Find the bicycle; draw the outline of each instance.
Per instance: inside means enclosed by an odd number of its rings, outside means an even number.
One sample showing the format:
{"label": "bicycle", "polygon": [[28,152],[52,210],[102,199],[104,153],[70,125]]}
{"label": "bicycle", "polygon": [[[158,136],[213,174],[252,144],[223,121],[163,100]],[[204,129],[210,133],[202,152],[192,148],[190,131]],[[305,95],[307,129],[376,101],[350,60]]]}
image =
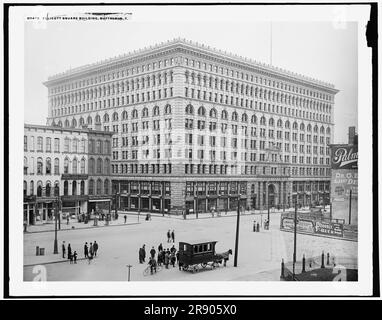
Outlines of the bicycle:
{"label": "bicycle", "polygon": [[[151,267],[150,265],[146,267],[143,272],[143,275],[146,276],[151,274]],[[163,268],[163,266],[161,266],[157,265],[153,272],[153,274],[158,272],[162,270]]]}

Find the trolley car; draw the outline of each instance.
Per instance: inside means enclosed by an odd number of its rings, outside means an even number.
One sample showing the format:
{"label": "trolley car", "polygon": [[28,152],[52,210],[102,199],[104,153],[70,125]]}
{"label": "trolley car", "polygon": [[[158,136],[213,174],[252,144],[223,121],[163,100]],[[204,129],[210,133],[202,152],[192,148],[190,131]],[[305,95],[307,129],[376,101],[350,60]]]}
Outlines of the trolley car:
{"label": "trolley car", "polygon": [[216,253],[215,248],[217,241],[198,241],[191,243],[179,242],[179,265],[183,270],[188,271],[196,272],[201,268],[205,268],[209,266],[213,268],[218,267],[223,261],[225,267],[231,253],[232,255],[232,251],[230,248],[228,251],[221,253]]}

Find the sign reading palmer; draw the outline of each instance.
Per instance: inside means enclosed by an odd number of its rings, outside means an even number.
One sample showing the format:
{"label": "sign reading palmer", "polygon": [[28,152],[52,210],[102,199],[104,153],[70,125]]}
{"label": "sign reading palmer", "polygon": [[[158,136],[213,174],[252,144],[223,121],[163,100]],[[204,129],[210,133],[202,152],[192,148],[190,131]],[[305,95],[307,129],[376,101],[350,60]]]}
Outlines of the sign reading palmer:
{"label": "sign reading palmer", "polygon": [[332,169],[358,169],[358,146],[352,145],[332,145]]}

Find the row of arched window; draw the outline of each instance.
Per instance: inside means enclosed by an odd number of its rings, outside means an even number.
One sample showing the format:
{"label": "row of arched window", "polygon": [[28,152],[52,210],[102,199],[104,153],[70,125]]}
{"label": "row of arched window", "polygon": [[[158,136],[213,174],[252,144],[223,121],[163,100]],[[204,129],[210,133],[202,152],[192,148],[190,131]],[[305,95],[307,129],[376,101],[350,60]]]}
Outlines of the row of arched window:
{"label": "row of arched window", "polygon": [[88,183],[88,194],[91,195],[109,195],[111,190],[110,189],[110,181],[107,179],[106,178],[103,182],[101,179],[97,179],[96,181],[92,179],[90,179]]}
{"label": "row of arched window", "polygon": [[[28,196],[35,195],[38,197],[54,197],[61,196],[60,191],[60,185],[59,181],[55,181],[53,184],[49,181],[46,181],[45,186],[42,181],[37,181],[35,190],[35,183],[33,180],[29,182],[29,187],[28,182],[24,180],[23,185],[23,190],[24,196]],[[90,179],[88,185],[88,195],[109,195],[111,190],[110,189],[110,183],[109,179],[102,180],[101,178],[96,180]],[[65,180],[63,183],[63,196],[74,195],[86,195],[85,182],[84,180],[78,182],[74,180],[71,183],[69,188],[69,181]]]}
{"label": "row of arched window", "polygon": [[63,170],[60,168],[60,159],[56,157],[53,161],[50,157],[43,159],[42,157],[38,157],[35,164],[35,158],[33,157],[28,158],[24,156],[24,175],[29,174],[35,174],[35,168],[37,169],[36,172],[37,175],[60,175],[61,173],[68,174],[79,174],[77,173],[86,174],[86,162],[85,158],[79,159],[75,157],[71,160],[67,157],[64,159]]}
{"label": "row of arched window", "polygon": [[[74,117],[72,120],[66,119],[64,123],[60,120],[56,123],[53,124],[62,127],[73,127],[71,128],[81,127],[84,125],[93,125],[93,118],[89,115],[86,120],[81,116],[78,121]],[[106,113],[101,117],[98,113],[94,118],[94,124],[100,124],[102,119],[104,124],[110,122],[110,117],[108,113]],[[119,120],[119,117],[123,120],[128,120],[128,113],[126,110],[121,113],[120,117],[117,112],[114,112],[111,117],[112,121],[115,122]],[[159,106],[154,106],[151,114],[153,117],[160,116],[160,110]],[[170,104],[167,104],[164,108],[164,115],[170,115],[172,112],[172,108]],[[146,107],[144,107],[141,112],[141,117],[149,117],[149,109]],[[138,109],[133,109],[131,112],[132,119],[135,119],[139,117]]]}
{"label": "row of arched window", "polygon": [[27,181],[24,180],[23,185],[23,190],[24,196],[31,195],[35,195],[39,197],[48,197],[59,196],[60,194],[60,185],[59,181],[55,181],[53,184],[49,181],[45,181],[45,186],[42,181],[37,181],[36,187],[36,191],[35,188],[35,183],[33,180],[29,182],[29,187]]}
{"label": "row of arched window", "polygon": [[234,93],[242,94],[253,97],[281,103],[283,103],[298,107],[303,107],[318,111],[329,113],[331,112],[331,105],[327,103],[309,98],[300,97],[292,94],[276,91],[271,89],[263,88],[225,79],[211,77],[206,75],[196,74],[195,73],[186,71],[185,74],[185,82],[201,86],[227,91]]}
{"label": "row of arched window", "polygon": [[[260,116],[260,125],[264,125],[275,126],[275,121],[272,117],[267,120],[265,116]],[[318,129],[322,133],[330,134],[330,126],[325,129],[324,125],[319,128],[317,124],[313,128],[313,132],[318,132]],[[284,125],[286,128],[290,128],[290,121],[286,120],[283,124],[283,119],[277,119],[277,127],[283,128]],[[302,121],[299,125],[295,120],[292,125],[292,129],[296,130],[301,129],[299,130],[305,131],[305,125]],[[200,106],[197,111],[197,115],[200,117],[206,117],[207,112],[204,106]],[[194,107],[190,104],[186,106],[185,111],[187,115],[194,115]],[[210,118],[217,118],[218,114],[217,110],[213,107],[208,113]],[[221,110],[221,120],[228,120],[229,118],[227,110]],[[235,121],[239,121],[239,116],[237,112],[233,111],[231,115],[230,120]],[[250,120],[251,124],[258,124],[257,115],[252,115]],[[243,113],[240,118],[242,122],[248,122],[248,115],[245,113]],[[312,126],[310,123],[306,125],[306,129],[308,132],[312,131]]]}
{"label": "row of arched window", "polygon": [[102,158],[95,159],[92,157],[90,158],[89,159],[89,173],[90,175],[95,174],[110,174],[110,161],[107,157],[104,162]]}
{"label": "row of arched window", "polygon": [[165,84],[173,82],[173,72],[171,71],[169,72],[159,73],[146,76],[123,81],[112,84],[104,85],[97,87],[87,89],[68,94],[62,94],[55,97],[51,97],[51,106],[55,107],[77,102],[86,101],[90,99],[94,99],[117,94],[123,93],[132,90],[144,88],[162,84],[162,82]]}

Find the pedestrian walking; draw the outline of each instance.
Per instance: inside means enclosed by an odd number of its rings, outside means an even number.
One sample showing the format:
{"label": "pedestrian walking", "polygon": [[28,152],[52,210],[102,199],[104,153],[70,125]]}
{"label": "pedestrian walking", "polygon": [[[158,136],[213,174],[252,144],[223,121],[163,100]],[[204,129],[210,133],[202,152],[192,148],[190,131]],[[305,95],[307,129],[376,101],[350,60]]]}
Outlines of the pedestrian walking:
{"label": "pedestrian walking", "polygon": [[170,254],[169,256],[169,251],[166,251],[165,253],[164,260],[165,268],[168,269]]}
{"label": "pedestrian walking", "polygon": [[63,241],[62,246],[62,258],[65,258],[65,254],[66,250],[65,245],[65,241]]}
{"label": "pedestrian walking", "polygon": [[154,271],[155,272],[156,272],[157,264],[155,258],[151,257],[150,258],[148,263],[150,266],[150,271],[152,275]]}
{"label": "pedestrian walking", "polygon": [[88,255],[89,251],[87,242],[85,242],[84,249],[84,257],[87,258],[88,258]]}
{"label": "pedestrian walking", "polygon": [[172,252],[170,255],[170,262],[173,267],[175,267],[176,258],[175,256],[175,252]]}
{"label": "pedestrian walking", "polygon": [[256,230],[258,233],[260,230],[260,226],[258,222],[257,221]]}
{"label": "pedestrian walking", "polygon": [[151,258],[155,258],[156,251],[155,250],[153,245],[152,248],[150,251]]}
{"label": "pedestrian walking", "polygon": [[175,233],[173,229],[171,233],[172,242],[174,243],[175,241]]}
{"label": "pedestrian walking", "polygon": [[160,245],[158,247],[158,252],[162,251],[163,250],[163,246],[161,242]]}
{"label": "pedestrian walking", "polygon": [[175,253],[176,251],[176,249],[174,245],[173,245],[171,249],[170,248],[170,253]]}
{"label": "pedestrian walking", "polygon": [[176,262],[177,262],[179,266],[179,271],[181,268],[180,269],[179,256],[179,251],[177,251],[175,257],[176,255]]}
{"label": "pedestrian walking", "polygon": [[124,215],[124,223],[126,224],[127,217],[128,216]]}
{"label": "pedestrian walking", "polygon": [[73,262],[73,256],[70,252],[70,255],[68,250],[68,258],[70,262],[71,265]]}
{"label": "pedestrian walking", "polygon": [[77,264],[77,253],[78,252],[74,251],[73,256],[74,264]]}
{"label": "pedestrian walking", "polygon": [[68,244],[68,249],[67,247],[68,254],[68,258],[69,260],[72,254],[72,252],[70,244]]}
{"label": "pedestrian walking", "polygon": [[142,248],[142,254],[143,262],[145,262],[146,255],[145,244],[144,244]]}
{"label": "pedestrian walking", "polygon": [[157,262],[158,266],[160,266],[162,262],[162,255],[161,257],[162,251],[158,251]]}
{"label": "pedestrian walking", "polygon": [[170,242],[171,236],[170,230],[168,230],[167,235],[167,242]]}
{"label": "pedestrian walking", "polygon": [[90,243],[89,250],[89,254],[93,259],[94,254],[94,250],[93,245],[94,244]]}
{"label": "pedestrian walking", "polygon": [[95,240],[93,246],[94,256],[96,257],[97,256],[97,252],[99,247],[97,243],[96,242]]}
{"label": "pedestrian walking", "polygon": [[142,264],[143,262],[143,250],[141,246],[139,249],[139,263]]}

